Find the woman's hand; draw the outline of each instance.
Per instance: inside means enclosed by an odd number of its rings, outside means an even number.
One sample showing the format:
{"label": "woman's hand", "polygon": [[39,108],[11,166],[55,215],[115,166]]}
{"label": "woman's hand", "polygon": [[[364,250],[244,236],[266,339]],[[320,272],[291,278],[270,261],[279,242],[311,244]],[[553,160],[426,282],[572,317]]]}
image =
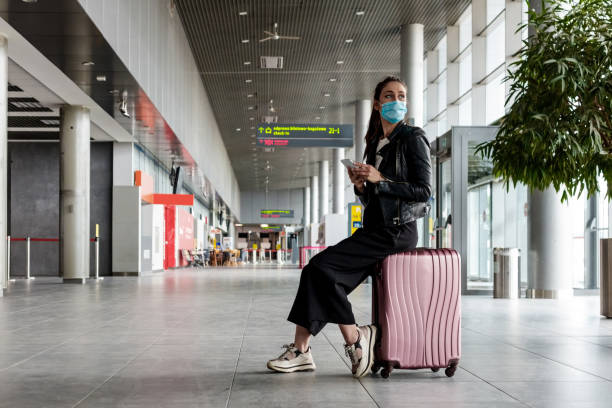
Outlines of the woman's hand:
{"label": "woman's hand", "polygon": [[355,173],[355,169],[347,168],[349,177],[351,181],[356,187],[358,191],[362,193],[364,189],[365,180],[359,176]]}
{"label": "woman's hand", "polygon": [[367,164],[360,163],[356,163],[356,168],[352,170],[356,176],[362,179],[371,183],[378,183],[385,180],[385,179],[381,174],[374,166]]}

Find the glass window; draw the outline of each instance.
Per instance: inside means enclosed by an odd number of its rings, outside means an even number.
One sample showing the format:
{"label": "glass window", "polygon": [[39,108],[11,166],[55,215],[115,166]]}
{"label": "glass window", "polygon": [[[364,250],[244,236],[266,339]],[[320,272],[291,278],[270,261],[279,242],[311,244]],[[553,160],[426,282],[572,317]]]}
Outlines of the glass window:
{"label": "glass window", "polygon": [[470,5],[459,19],[459,47],[460,51],[466,48],[472,41],[472,9]]}
{"label": "glass window", "polygon": [[459,105],[459,125],[470,125],[472,122],[472,106],[471,95],[463,99]]}
{"label": "glass window", "polygon": [[501,118],[505,113],[504,103],[505,101],[505,83],[503,82],[504,74],[502,73],[490,81],[486,86],[486,114],[485,118],[487,124],[490,124]]}
{"label": "glass window", "polygon": [[459,66],[459,95],[462,95],[470,89],[472,88],[472,59],[471,52],[460,61]]}
{"label": "glass window", "polygon": [[500,13],[504,10],[505,6],[505,0],[487,0],[486,8],[487,16],[487,24],[488,24]]}
{"label": "glass window", "polygon": [[487,34],[486,41],[486,72],[489,73],[491,72],[505,61],[505,24],[498,24],[492,31]]}
{"label": "glass window", "polygon": [[438,81],[438,106],[437,113],[441,112],[446,109],[447,101],[447,83],[446,72],[443,72]]}
{"label": "glass window", "polygon": [[437,47],[438,55],[438,64],[439,72],[442,72],[446,69],[447,65],[447,36],[445,35],[439,43]]}

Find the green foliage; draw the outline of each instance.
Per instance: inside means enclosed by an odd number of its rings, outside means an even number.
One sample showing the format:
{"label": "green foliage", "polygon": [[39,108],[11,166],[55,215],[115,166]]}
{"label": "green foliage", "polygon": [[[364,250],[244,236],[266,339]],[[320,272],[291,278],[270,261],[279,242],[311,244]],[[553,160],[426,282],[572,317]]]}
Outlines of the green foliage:
{"label": "green foliage", "polygon": [[495,140],[479,145],[477,151],[485,157],[490,157],[494,165],[494,175],[503,179],[507,185],[521,182],[535,189],[545,190],[552,184],[557,191],[562,191],[564,201],[571,195],[585,191],[590,195],[598,190],[597,176],[602,173],[608,184],[608,199],[612,191],[612,0],[549,0],[544,4],[542,13],[529,12],[529,25],[535,32],[524,45],[518,55],[518,60],[510,65],[506,79],[511,85],[508,103],[513,101],[509,112],[502,118],[498,135]]}

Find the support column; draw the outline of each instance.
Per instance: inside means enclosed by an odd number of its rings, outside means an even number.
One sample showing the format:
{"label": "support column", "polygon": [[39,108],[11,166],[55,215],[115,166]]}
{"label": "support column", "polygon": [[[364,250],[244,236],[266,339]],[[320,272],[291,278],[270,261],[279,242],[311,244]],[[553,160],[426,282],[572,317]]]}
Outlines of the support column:
{"label": "support column", "polygon": [[8,223],[7,216],[7,202],[8,198],[7,181],[8,148],[7,141],[7,131],[8,77],[8,42],[6,37],[0,35],[0,297],[3,297],[3,289],[7,288],[7,269],[9,260],[7,257],[7,227]]}
{"label": "support column", "polygon": [[423,127],[423,76],[424,54],[424,26],[421,24],[408,24],[401,27],[401,35],[400,77],[404,80],[407,86],[407,109],[406,120],[409,125]]}
{"label": "support column", "polygon": [[599,247],[597,214],[598,216],[598,195],[595,194],[586,200],[585,214],[584,251],[584,289],[595,289],[599,286],[597,284],[598,268],[598,249]]}
{"label": "support column", "polygon": [[133,158],[134,144],[130,142],[113,142],[113,186],[132,186],[134,183],[134,169]]}
{"label": "support column", "polygon": [[319,190],[320,200],[320,218],[322,218],[329,213],[329,160],[322,160],[319,165],[319,178],[320,186]]}
{"label": "support column", "polygon": [[311,195],[310,186],[308,186],[304,188],[304,202],[303,206],[304,210],[303,209],[304,216],[303,217],[304,226],[308,226],[311,222]]}
{"label": "support column", "polygon": [[90,114],[87,108],[78,106],[63,106],[60,112],[61,119],[60,132],[60,258],[60,269],[65,283],[84,283],[89,276],[90,247]]}
{"label": "support column", "polygon": [[311,179],[311,223],[319,223],[319,181],[318,176],[312,176]]}
{"label": "support column", "polygon": [[571,232],[568,228],[568,223],[560,221],[569,219],[571,215],[566,205],[561,205],[561,194],[556,193],[552,187],[544,191],[534,191],[530,193],[528,228],[528,283],[527,297],[534,298],[561,298],[573,295],[571,263],[569,257],[571,253]]}
{"label": "support column", "polygon": [[[509,0],[505,0],[505,49],[506,55],[505,61],[507,70],[515,70],[516,68],[510,65],[518,59],[516,55],[523,45],[523,40],[527,39],[527,30],[517,31],[520,25],[526,22],[527,16],[523,1]],[[506,94],[506,98],[509,96],[511,84],[511,80],[505,83]],[[510,101],[506,106],[506,111],[514,102]]]}
{"label": "support column", "polygon": [[369,121],[372,111],[372,103],[369,99],[356,100],[354,138],[355,152],[354,160],[360,162],[364,162],[365,142],[365,136],[367,132]]}
{"label": "support column", "polygon": [[344,158],[345,152],[343,148],[338,148],[333,150],[333,186],[332,184],[333,192],[333,214],[344,214],[344,207],[345,169],[341,162]]}

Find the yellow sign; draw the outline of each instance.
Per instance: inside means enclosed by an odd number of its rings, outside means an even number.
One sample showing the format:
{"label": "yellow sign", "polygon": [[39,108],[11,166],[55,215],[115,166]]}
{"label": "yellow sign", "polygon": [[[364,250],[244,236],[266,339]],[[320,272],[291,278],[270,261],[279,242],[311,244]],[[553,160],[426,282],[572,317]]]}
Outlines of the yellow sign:
{"label": "yellow sign", "polygon": [[253,249],[257,250],[258,248],[258,244],[253,244]]}
{"label": "yellow sign", "polygon": [[352,235],[357,229],[362,227],[362,208],[361,204],[357,203],[349,203],[349,212],[350,216],[349,221],[349,227],[350,235]]}
{"label": "yellow sign", "polygon": [[95,237],[98,238],[99,238],[99,224],[96,224],[96,228]]}

